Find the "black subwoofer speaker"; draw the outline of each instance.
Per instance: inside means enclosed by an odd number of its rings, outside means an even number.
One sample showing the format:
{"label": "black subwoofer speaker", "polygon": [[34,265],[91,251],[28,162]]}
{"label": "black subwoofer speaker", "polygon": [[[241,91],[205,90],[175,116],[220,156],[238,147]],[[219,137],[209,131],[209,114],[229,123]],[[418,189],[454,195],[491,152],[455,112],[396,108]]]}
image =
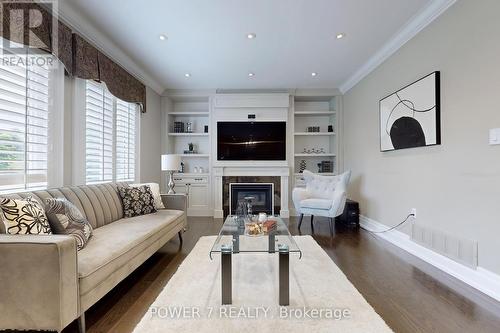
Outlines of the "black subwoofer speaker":
{"label": "black subwoofer speaker", "polygon": [[340,223],[341,223],[347,226],[354,227],[359,227],[359,213],[360,215],[359,207],[359,203],[355,201],[347,199],[343,213],[339,216],[338,216],[336,220]]}

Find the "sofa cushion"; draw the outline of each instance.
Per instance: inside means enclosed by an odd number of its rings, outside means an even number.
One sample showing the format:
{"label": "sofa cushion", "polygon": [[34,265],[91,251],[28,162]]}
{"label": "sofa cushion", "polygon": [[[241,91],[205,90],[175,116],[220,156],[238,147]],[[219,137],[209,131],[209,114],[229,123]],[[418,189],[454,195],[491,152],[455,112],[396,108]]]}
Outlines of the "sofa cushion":
{"label": "sofa cushion", "polygon": [[46,212],[52,231],[56,234],[65,234],[70,235],[76,239],[77,245],[77,250],[79,251],[84,248],[92,234],[92,227],[88,220],[84,218],[78,208],[66,199],[62,198],[47,198],[45,207]]}
{"label": "sofa cushion", "polygon": [[152,213],[156,212],[154,197],[150,187],[145,185],[137,187],[119,187],[119,193],[123,203],[124,216],[128,218]]}
{"label": "sofa cushion", "polygon": [[149,186],[154,198],[155,207],[157,210],[160,209],[164,209],[166,208],[163,203],[161,197],[160,191],[160,187],[158,183],[144,183],[142,184],[130,184],[131,187]]}
{"label": "sofa cushion", "polygon": [[45,235],[52,234],[50,226],[44,210],[41,204],[30,196],[25,199],[0,198],[0,212],[2,216],[2,220],[5,225],[4,230],[5,228],[7,234],[17,234]]}
{"label": "sofa cushion", "polygon": [[333,201],[330,199],[307,199],[300,201],[300,206],[304,208],[315,209],[319,209],[328,210],[331,208]]}
{"label": "sofa cushion", "polygon": [[30,192],[24,192],[2,195],[2,197],[13,199],[24,199],[31,197],[43,205],[48,198],[65,198],[77,207],[82,214],[91,224],[93,228],[97,228],[123,218],[123,209],[121,200],[117,190],[118,186],[123,186],[127,183],[107,183],[92,185],[66,187]]}
{"label": "sofa cushion", "polygon": [[176,226],[176,222],[183,217],[184,212],[175,210],[160,210],[155,213],[146,215],[123,219],[117,221],[94,230],[93,235],[86,247],[78,253],[78,265],[80,284],[80,294],[83,295],[90,291],[105,280],[112,273],[126,264],[151,244],[161,237],[165,233]]}

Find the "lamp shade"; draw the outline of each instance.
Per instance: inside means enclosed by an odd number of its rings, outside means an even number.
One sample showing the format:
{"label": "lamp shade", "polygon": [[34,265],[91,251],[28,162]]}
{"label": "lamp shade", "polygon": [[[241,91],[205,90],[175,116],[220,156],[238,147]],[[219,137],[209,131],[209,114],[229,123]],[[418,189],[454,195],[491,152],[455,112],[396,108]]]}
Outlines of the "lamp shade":
{"label": "lamp shade", "polygon": [[161,160],[161,170],[164,171],[176,171],[180,170],[181,166],[181,158],[179,155],[173,154],[165,154],[167,155],[162,155]]}

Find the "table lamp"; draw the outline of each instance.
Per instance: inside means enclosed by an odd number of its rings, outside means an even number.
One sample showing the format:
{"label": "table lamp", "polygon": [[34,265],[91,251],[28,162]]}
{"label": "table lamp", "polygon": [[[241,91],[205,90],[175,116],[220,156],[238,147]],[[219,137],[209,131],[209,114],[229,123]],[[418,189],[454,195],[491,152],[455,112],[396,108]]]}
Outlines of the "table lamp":
{"label": "table lamp", "polygon": [[164,171],[168,171],[169,173],[168,188],[168,194],[175,194],[175,193],[174,189],[175,185],[173,178],[173,174],[180,169],[181,165],[181,159],[179,155],[173,154],[167,154],[161,156],[161,170]]}

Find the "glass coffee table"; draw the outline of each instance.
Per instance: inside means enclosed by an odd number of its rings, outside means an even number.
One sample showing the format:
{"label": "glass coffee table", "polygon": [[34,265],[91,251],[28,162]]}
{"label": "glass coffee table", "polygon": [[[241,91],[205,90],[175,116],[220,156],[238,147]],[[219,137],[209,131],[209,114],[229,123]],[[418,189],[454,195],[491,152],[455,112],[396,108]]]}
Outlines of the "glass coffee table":
{"label": "glass coffee table", "polygon": [[213,245],[209,255],[211,260],[213,254],[220,253],[221,257],[221,277],[222,285],[221,292],[222,304],[232,304],[232,255],[246,253],[268,253],[272,255],[278,252],[279,260],[279,305],[289,305],[289,254],[294,253],[299,254],[299,260],[302,256],[302,252],[291,235],[286,224],[280,217],[269,217],[269,220],[276,220],[276,226],[268,232],[253,235],[249,234],[249,224],[251,223],[247,218],[246,222],[233,216],[228,216],[225,221]]}

